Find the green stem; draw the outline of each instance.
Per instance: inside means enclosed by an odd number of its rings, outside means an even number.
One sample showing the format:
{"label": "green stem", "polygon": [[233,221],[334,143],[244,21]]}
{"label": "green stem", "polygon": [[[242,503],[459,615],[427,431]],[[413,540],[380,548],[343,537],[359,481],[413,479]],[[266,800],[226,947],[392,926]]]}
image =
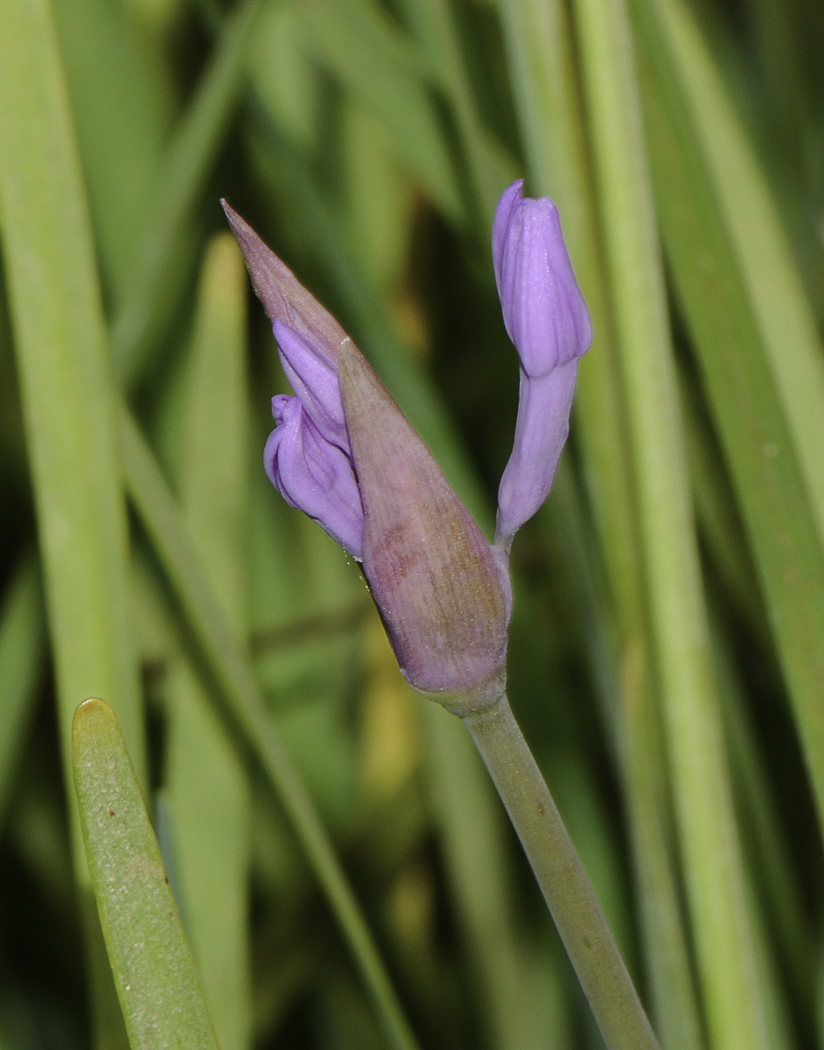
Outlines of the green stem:
{"label": "green stem", "polygon": [[582,865],[552,797],[511,710],[505,694],[489,707],[466,715],[463,719],[481,754],[517,832],[605,1042],[609,1050],[658,1050],[658,1044],[623,960]]}

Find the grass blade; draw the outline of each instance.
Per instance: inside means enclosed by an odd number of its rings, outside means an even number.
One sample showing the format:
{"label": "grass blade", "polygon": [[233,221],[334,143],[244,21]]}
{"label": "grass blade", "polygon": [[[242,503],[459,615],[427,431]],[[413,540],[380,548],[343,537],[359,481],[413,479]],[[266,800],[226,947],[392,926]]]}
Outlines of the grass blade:
{"label": "grass blade", "polygon": [[[745,523],[766,606],[793,705],[821,822],[824,818],[824,720],[821,715],[824,692],[824,554],[817,525],[813,494],[800,461],[802,446],[812,458],[813,448],[796,442],[793,427],[803,429],[807,443],[821,426],[823,398],[815,421],[808,427],[814,404],[808,410],[786,391],[802,379],[815,393],[816,383],[803,363],[790,382],[778,380],[767,343],[777,335],[760,327],[760,315],[752,299],[756,287],[743,270],[735,231],[742,219],[732,222],[714,179],[718,160],[710,165],[684,87],[683,67],[688,62],[692,78],[710,77],[706,54],[686,11],[671,4],[637,4],[635,14],[644,61],[645,97],[651,160],[656,182],[663,229],[677,287],[694,340],[708,398]],[[763,268],[758,277],[759,294],[772,295],[762,289],[763,274],[781,266],[782,252],[775,260],[749,263],[749,269]],[[790,361],[806,361],[805,350],[786,348]],[[820,448],[817,462],[809,467],[820,473]],[[752,204],[756,197],[744,192],[744,200]],[[761,213],[753,213],[750,221],[761,222]],[[786,273],[780,282],[784,288],[791,279]],[[792,294],[783,310],[792,310]]]}
{"label": "grass blade", "polygon": [[127,5],[112,5],[103,0],[54,0],[54,10],[97,243],[104,287],[118,302],[129,276],[135,244],[139,241],[172,124],[175,101],[168,58],[151,49]]}
{"label": "grass blade", "polygon": [[131,1046],[149,1049],[172,1046],[185,1050],[218,1050],[192,958],[122,732],[111,708],[100,699],[89,699],[78,707],[73,726],[73,758],[75,785],[92,881]]}
{"label": "grass blade", "polygon": [[[117,430],[106,337],[88,213],[52,14],[46,0],[4,0],[0,9],[0,217],[19,376],[37,515],[47,604],[56,670],[60,734],[68,796],[71,800],[71,721],[77,701],[95,693],[115,699],[140,779],[145,782],[146,764],[141,700],[131,626],[126,516],[117,457]],[[101,1042],[122,1043],[125,1036],[89,892],[89,879],[75,806],[70,803],[75,869],[80,888],[90,964],[95,1035]]]}
{"label": "grass blade", "polygon": [[385,129],[401,160],[418,179],[434,203],[454,222],[462,222],[465,216],[453,159],[450,154],[445,133],[424,77],[425,63],[412,42],[394,27],[388,17],[362,0],[321,0],[318,4],[302,8],[309,32],[310,44],[340,79],[341,83],[375,115]]}
{"label": "grass blade", "polygon": [[621,0],[578,0],[575,8],[609,279],[615,308],[616,333],[625,384],[634,469],[638,486],[642,550],[655,654],[690,911],[712,1042],[720,1050],[767,1048],[768,1040],[761,989],[752,964],[754,948],[746,887],[725,756],[718,699],[713,676],[700,568],[683,451],[675,367],[673,358],[629,26]]}
{"label": "grass blade", "polygon": [[[250,861],[251,823],[249,788],[240,756],[216,717],[206,690],[182,654],[170,670],[167,691],[166,797],[173,828],[174,853],[189,934],[215,1030],[223,1050],[240,1050],[249,1045],[251,1026],[250,956],[247,900]],[[183,433],[184,452],[181,483],[184,511],[189,530],[236,637],[244,637],[245,588],[243,583],[246,440],[245,322],[246,272],[234,238],[228,232],[212,238],[204,260],[187,386]]]}
{"label": "grass blade", "polygon": [[134,270],[127,286],[127,293],[118,305],[111,329],[111,343],[116,376],[125,389],[132,390],[143,376],[147,357],[169,308],[170,288],[174,291],[180,285],[173,279],[179,249],[225,132],[244,79],[248,46],[262,0],[244,0],[225,27],[215,54],[170,147],[145,233],[136,255]]}
{"label": "grass blade", "polygon": [[46,2],[25,3],[5,0],[0,10],[4,27],[0,48],[0,190],[5,258],[26,427],[34,483],[61,710],[61,732],[69,772],[71,718],[78,698],[102,692],[117,698],[119,711],[140,778],[145,778],[145,759],[136,661],[128,619],[127,544],[125,509],[120,490],[114,402],[106,356],[106,340],[87,211],[53,25]]}

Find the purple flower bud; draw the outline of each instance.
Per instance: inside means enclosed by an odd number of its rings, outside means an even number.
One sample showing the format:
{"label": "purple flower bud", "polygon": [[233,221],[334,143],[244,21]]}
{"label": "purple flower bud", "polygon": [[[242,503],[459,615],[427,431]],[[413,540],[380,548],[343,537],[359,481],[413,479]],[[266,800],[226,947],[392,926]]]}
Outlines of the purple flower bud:
{"label": "purple flower bud", "polygon": [[326,440],[349,454],[349,444],[344,415],[337,369],[305,339],[279,320],[275,319],[273,328],[280,352],[280,358],[286,377],[300,401],[305,412]]}
{"label": "purple flower bud", "polygon": [[500,485],[496,542],[507,550],[516,531],[538,511],[549,492],[567,435],[579,359],[587,350],[592,338],[591,321],[564,243],[557,208],[548,198],[523,199],[521,179],[506,189],[499,202],[494,223],[492,244],[495,273],[506,329],[518,351],[521,367],[520,396],[514,448]]}
{"label": "purple flower bud", "polygon": [[491,703],[503,693],[511,594],[504,552],[490,546],[439,470],[429,452],[351,340],[238,215],[224,205],[258,293],[272,321],[284,369],[296,396],[277,395],[272,402],[276,428],[267,441],[264,458],[267,475],[289,504],[304,511],[363,564],[363,571],[406,679],[418,690],[430,694],[459,715]]}
{"label": "purple flower bud", "polygon": [[307,413],[298,397],[279,395],[272,400],[273,414],[277,425],[267,441],[264,452],[264,465],[268,476],[287,503],[305,513],[320,524],[328,534],[354,557],[360,559],[363,524],[363,510],[359,490],[350,459],[346,452],[326,439]]}
{"label": "purple flower bud", "polygon": [[563,239],[557,208],[548,198],[533,199],[521,197],[523,183],[520,179],[505,191],[498,204],[493,230],[493,258],[497,285],[507,331],[518,352],[524,371],[532,378],[546,374],[558,365],[583,355],[591,343],[592,329],[588,310],[576,281]]}

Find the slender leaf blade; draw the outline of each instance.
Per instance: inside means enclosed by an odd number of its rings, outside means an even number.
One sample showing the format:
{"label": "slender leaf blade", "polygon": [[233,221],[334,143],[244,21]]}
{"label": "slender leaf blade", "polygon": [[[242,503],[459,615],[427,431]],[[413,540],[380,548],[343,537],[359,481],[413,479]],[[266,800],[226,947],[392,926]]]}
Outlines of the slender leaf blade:
{"label": "slender leaf blade", "polygon": [[674,20],[663,20],[661,6],[638,2],[634,9],[643,64],[644,97],[650,155],[665,240],[677,289],[693,336],[705,387],[744,519],[767,610],[790,693],[821,821],[824,817],[824,557],[814,513],[781,396],[766,350],[748,287],[678,73],[679,66],[671,59],[672,35],[687,27],[685,10]]}
{"label": "slender leaf blade", "polygon": [[45,621],[37,560],[32,551],[19,561],[7,586],[0,609],[0,724],[3,728],[0,734],[0,824],[3,819],[12,778],[19,760],[27,727],[32,717],[37,687],[44,669],[46,650]]}
{"label": "slender leaf blade", "polygon": [[[250,1044],[251,1022],[250,953],[247,904],[251,835],[250,790],[241,758],[214,711],[207,691],[182,654],[169,671],[167,694],[166,797],[173,827],[175,858],[189,932],[211,1014],[223,1050],[241,1050]],[[243,637],[245,596],[243,576],[246,449],[245,313],[246,273],[235,239],[227,231],[212,238],[204,258],[187,387],[182,440],[185,447],[181,482],[184,510],[191,534],[236,635]]]}
{"label": "slender leaf blade", "polygon": [[[54,26],[46,0],[2,0],[0,17],[0,202],[4,252],[27,437],[34,486],[52,640],[56,662],[61,731],[67,778],[70,774],[70,723],[78,699],[100,693],[117,698],[117,707],[141,779],[145,778],[142,710],[130,618],[126,515],[120,484],[114,400],[107,355],[107,345],[87,207]],[[77,839],[80,877],[83,870],[82,846]]]}
{"label": "slender leaf blade", "polygon": [[172,1045],[180,1050],[218,1050],[193,961],[122,732],[111,708],[102,699],[89,699],[77,708],[72,731],[74,778],[89,866],[105,939],[132,1050],[154,1050]]}

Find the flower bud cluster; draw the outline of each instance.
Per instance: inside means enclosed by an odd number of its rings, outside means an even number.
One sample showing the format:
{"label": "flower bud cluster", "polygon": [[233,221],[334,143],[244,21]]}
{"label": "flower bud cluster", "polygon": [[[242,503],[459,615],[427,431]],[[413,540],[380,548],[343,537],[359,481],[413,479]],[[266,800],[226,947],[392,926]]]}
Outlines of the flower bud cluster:
{"label": "flower bud cluster", "polygon": [[295,395],[278,394],[271,401],[276,427],[267,441],[264,456],[266,473],[286,501],[312,517],[360,563],[402,670],[412,685],[461,714],[493,702],[504,690],[508,619],[512,608],[507,555],[515,532],[538,510],[548,494],[567,435],[578,361],[591,342],[591,321],[567,256],[556,207],[547,199],[524,199],[520,181],[504,192],[497,209],[493,233],[493,261],[505,324],[520,357],[520,398],[513,451],[501,481],[495,545],[490,545],[448,484],[428,450],[345,332],[249,227],[224,201],[225,211],[242,250],[257,293],[271,319],[282,365]]}

